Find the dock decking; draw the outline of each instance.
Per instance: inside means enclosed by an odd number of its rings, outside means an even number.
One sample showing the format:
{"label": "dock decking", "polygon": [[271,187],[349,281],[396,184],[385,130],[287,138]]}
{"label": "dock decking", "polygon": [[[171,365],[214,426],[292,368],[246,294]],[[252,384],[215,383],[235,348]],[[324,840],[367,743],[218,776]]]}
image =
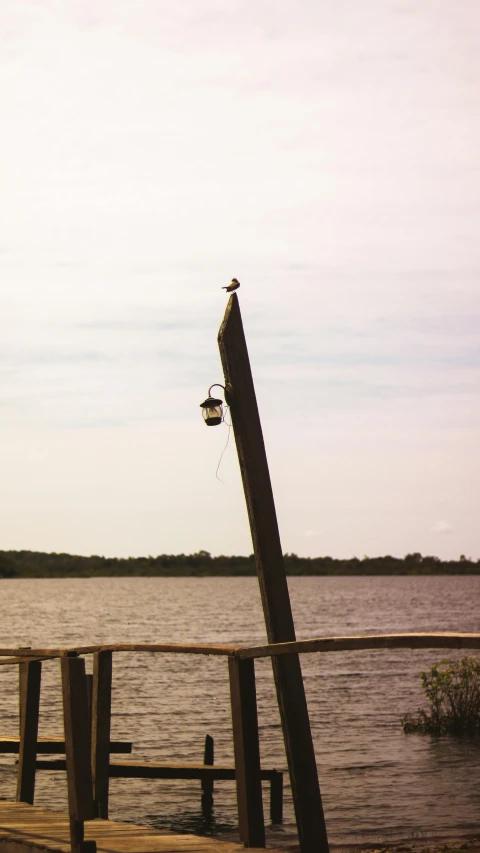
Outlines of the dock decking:
{"label": "dock decking", "polygon": [[[85,841],[96,841],[97,852],[112,853],[240,853],[244,846],[207,837],[177,833],[116,821],[96,819],[84,823]],[[61,853],[71,853],[70,833],[70,823],[68,814],[42,808],[19,802],[0,801],[0,853],[45,853],[49,851]]]}

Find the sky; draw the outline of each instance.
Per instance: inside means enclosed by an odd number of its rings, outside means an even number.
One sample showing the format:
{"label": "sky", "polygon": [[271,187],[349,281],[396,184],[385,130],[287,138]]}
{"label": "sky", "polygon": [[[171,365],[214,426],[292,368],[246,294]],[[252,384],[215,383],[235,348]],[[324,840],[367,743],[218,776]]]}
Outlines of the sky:
{"label": "sky", "polygon": [[341,557],[410,553],[480,559],[480,401],[480,52],[478,0],[364,0],[232,0],[227,4],[214,0],[16,0],[0,8],[0,548],[122,556],[174,553],[250,554],[252,547],[234,442],[227,426],[205,427],[199,406],[212,382],[224,383],[216,339],[227,301],[223,288],[234,275],[241,281],[239,299],[258,400],[284,552]]}

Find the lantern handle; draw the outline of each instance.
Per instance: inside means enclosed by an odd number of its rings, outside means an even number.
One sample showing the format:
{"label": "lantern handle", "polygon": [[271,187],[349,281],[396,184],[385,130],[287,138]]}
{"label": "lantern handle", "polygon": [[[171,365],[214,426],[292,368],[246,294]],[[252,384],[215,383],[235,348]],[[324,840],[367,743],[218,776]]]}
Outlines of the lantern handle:
{"label": "lantern handle", "polygon": [[208,393],[211,397],[211,392],[214,387],[219,387],[223,389],[224,393],[225,401],[227,405],[229,404],[228,397],[232,395],[232,386],[229,382],[224,386],[218,383],[216,383],[210,386]]}
{"label": "lantern handle", "polygon": [[208,396],[211,397],[211,392],[214,387],[221,387],[225,393],[225,388],[223,385],[216,383],[211,386],[210,387],[208,391]]}

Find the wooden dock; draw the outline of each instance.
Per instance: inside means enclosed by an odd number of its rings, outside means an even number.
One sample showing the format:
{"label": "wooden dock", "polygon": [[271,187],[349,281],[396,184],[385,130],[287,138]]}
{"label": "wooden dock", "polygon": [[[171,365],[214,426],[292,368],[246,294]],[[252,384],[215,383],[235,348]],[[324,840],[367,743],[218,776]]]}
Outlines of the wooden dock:
{"label": "wooden dock", "polygon": [[[271,658],[301,853],[330,853],[300,660],[301,654],[378,649],[480,649],[480,634],[446,633],[340,637],[317,637],[297,642],[264,442],[237,294],[231,294],[218,337],[225,385],[211,385],[223,388],[233,427],[246,501],[265,620],[268,645],[253,647],[220,644],[123,643],[62,648],[0,648],[0,666],[19,666],[20,702],[20,737],[0,739],[0,751],[19,753],[16,802],[0,802],[0,853],[38,853],[52,850],[68,853],[184,853],[237,853],[240,845],[108,820],[109,780],[112,776],[150,779],[169,778],[199,778],[202,789],[202,808],[211,809],[214,780],[234,779],[237,793],[238,829],[244,847],[265,848],[265,826],[261,779],[271,780],[271,818],[281,821],[282,771],[261,767],[254,661],[265,656]],[[110,753],[131,751],[131,743],[111,741],[112,655],[122,653],[216,655],[228,662],[234,762],[231,767],[214,766],[213,755],[205,752],[203,765],[193,761],[187,764],[110,761]],[[42,661],[60,660],[64,726],[64,738],[38,738]],[[68,814],[34,807],[36,770],[65,769],[68,794]],[[38,754],[63,754],[66,759],[38,760]],[[93,674],[86,673],[85,656],[93,656]]]}
{"label": "wooden dock", "polygon": [[[265,825],[261,780],[271,781],[271,821],[281,822],[282,771],[261,767],[254,665],[259,657],[286,658],[292,655],[391,649],[480,649],[480,633],[446,633],[440,632],[348,637],[321,637],[254,647],[170,644],[113,644],[62,649],[0,649],[0,665],[19,666],[20,736],[0,738],[2,751],[19,754],[16,798],[14,802],[0,801],[0,853],[39,853],[51,850],[63,853],[92,853],[103,850],[107,853],[214,853],[238,853],[241,845],[108,820],[109,780],[112,776],[151,779],[200,779],[202,792],[201,809],[211,809],[214,782],[224,780],[236,781],[239,835],[244,847],[265,850]],[[112,655],[132,652],[215,655],[227,661],[230,690],[234,762],[232,766],[214,765],[213,739],[207,735],[203,763],[191,762],[184,764],[111,760],[111,754],[131,751],[131,742],[110,740],[111,709]],[[63,700],[64,737],[38,737],[42,660],[59,660]],[[36,769],[40,770],[65,769],[68,794],[68,813],[34,807]],[[306,840],[299,835],[300,853],[328,853],[311,838]],[[93,655],[93,675],[86,674],[85,656]],[[41,754],[66,755],[62,758],[38,759]]]}
{"label": "wooden dock", "polygon": [[[96,842],[96,849],[105,853],[240,853],[243,847],[237,844],[189,834],[179,834],[166,830],[160,830],[128,823],[97,818],[84,823],[85,842]],[[67,814],[37,807],[19,802],[0,801],[0,853],[45,853],[51,851],[62,853],[71,853],[70,833],[70,820]]]}

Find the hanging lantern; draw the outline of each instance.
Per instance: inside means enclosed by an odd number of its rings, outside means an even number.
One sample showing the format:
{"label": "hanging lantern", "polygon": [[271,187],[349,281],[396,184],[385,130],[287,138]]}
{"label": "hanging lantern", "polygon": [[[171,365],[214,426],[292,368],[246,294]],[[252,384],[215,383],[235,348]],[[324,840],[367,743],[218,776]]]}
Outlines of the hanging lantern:
{"label": "hanging lantern", "polygon": [[202,415],[207,426],[213,426],[221,424],[223,420],[223,401],[210,396],[210,388],[209,391],[209,395],[200,405],[202,409]]}

